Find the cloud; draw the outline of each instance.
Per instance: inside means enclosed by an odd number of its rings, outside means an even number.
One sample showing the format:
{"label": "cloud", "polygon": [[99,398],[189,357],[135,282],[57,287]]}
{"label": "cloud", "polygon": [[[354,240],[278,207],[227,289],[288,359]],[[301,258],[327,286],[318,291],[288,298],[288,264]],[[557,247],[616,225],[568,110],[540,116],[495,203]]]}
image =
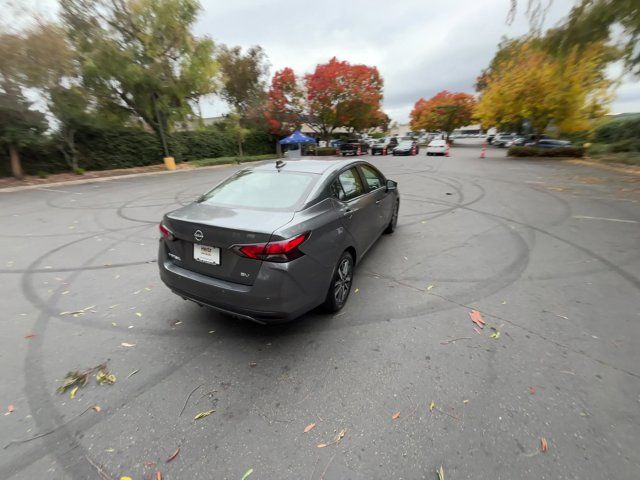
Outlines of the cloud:
{"label": "cloud", "polygon": [[[203,11],[196,29],[198,34],[206,34],[218,42],[246,47],[257,44],[261,45],[269,56],[272,72],[289,65],[300,75],[313,70],[316,65],[334,56],[352,63],[363,63],[377,66],[385,81],[384,109],[395,120],[404,124],[415,101],[421,97],[429,97],[442,90],[473,92],[473,85],[477,76],[489,63],[501,38],[518,36],[527,32],[529,25],[522,11],[510,26],[506,21],[509,5],[508,0],[463,0],[437,3],[412,0],[393,2],[378,0],[328,0],[303,4],[286,0],[236,0],[232,2],[220,2],[216,0],[202,0]],[[567,14],[570,6],[567,2],[553,2],[547,16],[546,26],[554,25]],[[612,111],[621,109],[640,111],[640,99],[626,93],[624,97],[614,103]],[[222,103],[214,101],[205,105],[205,113],[224,111]],[[626,82],[620,89],[637,88],[637,84]]]}

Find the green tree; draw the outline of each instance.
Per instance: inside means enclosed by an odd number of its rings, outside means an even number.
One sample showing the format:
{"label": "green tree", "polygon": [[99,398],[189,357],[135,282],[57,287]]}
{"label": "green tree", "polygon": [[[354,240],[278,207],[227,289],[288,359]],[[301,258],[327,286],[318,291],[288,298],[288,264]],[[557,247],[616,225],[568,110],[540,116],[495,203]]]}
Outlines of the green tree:
{"label": "green tree", "polygon": [[230,47],[223,45],[219,49],[217,57],[222,78],[222,87],[220,91],[221,97],[230,104],[243,120],[255,115],[256,110],[263,109],[266,99],[266,77],[268,73],[268,65],[266,55],[260,46],[250,47],[244,55],[240,46]]}
{"label": "green tree", "polygon": [[80,67],[83,83],[100,104],[128,113],[139,119],[154,132],[162,144],[165,155],[170,156],[165,134],[170,131],[175,123],[192,113],[192,106],[200,97],[215,92],[218,66],[214,58],[214,43],[208,38],[196,38],[191,31],[200,8],[198,0],[60,0],[62,18],[71,40],[79,53]]}
{"label": "green tree", "polygon": [[[637,0],[578,0],[563,23],[547,32],[546,39],[549,51],[568,54],[576,47],[586,48],[593,43],[615,43],[620,49],[622,55],[631,71],[636,75],[640,75],[640,8]],[[527,0],[527,11],[533,27],[537,31],[540,27],[549,3],[541,0]],[[513,18],[518,7],[518,0],[511,0],[511,8],[510,17]]]}

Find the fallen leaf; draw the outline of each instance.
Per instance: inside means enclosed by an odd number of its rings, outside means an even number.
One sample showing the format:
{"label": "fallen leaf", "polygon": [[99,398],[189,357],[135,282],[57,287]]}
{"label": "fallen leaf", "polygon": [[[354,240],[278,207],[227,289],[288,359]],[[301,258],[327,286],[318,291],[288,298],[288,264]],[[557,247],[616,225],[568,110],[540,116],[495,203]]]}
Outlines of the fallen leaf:
{"label": "fallen leaf", "polygon": [[323,448],[327,447],[327,444],[323,443],[321,443],[317,445],[317,448]]}
{"label": "fallen leaf", "polygon": [[469,401],[470,400],[467,399],[463,400],[463,404],[467,404]]}
{"label": "fallen leaf", "polygon": [[201,412],[197,414],[194,418],[194,420],[198,420],[208,416],[215,412],[215,410],[209,410],[207,411]]}
{"label": "fallen leaf", "polygon": [[392,415],[392,419],[395,420],[399,418],[401,413],[399,411],[397,412]]}
{"label": "fallen leaf", "polygon": [[312,423],[308,425],[307,425],[303,431],[305,434],[314,428],[315,428],[316,424],[317,423]]}
{"label": "fallen leaf", "polygon": [[435,401],[434,403],[433,400],[430,404],[429,409],[430,412],[432,412],[436,407]]}
{"label": "fallen leaf", "polygon": [[442,464],[438,470],[437,469],[438,480],[445,480],[444,471]]}
{"label": "fallen leaf", "polygon": [[531,395],[535,395],[536,391],[535,387],[530,386],[529,388],[530,392]]}
{"label": "fallen leaf", "polygon": [[139,372],[139,369],[137,369],[133,371],[127,375],[127,378],[129,378]]}
{"label": "fallen leaf", "polygon": [[354,292],[355,293],[357,294],[359,292],[359,288],[356,288]]}
{"label": "fallen leaf", "polygon": [[73,399],[76,397],[76,393],[77,393],[79,387],[77,386],[70,391],[70,398]]}
{"label": "fallen leaf", "polygon": [[253,468],[250,468],[243,476],[241,480],[246,480],[253,472]]}
{"label": "fallen leaf", "polygon": [[471,312],[468,312],[472,322],[476,324],[479,328],[483,328],[485,324],[485,321],[483,320],[480,312],[476,310],[471,310]]}
{"label": "fallen leaf", "polygon": [[120,477],[120,480],[132,480],[132,478],[127,476],[124,476]]}
{"label": "fallen leaf", "polygon": [[142,317],[142,313],[138,312],[136,312],[136,316],[141,317]]}
{"label": "fallen leaf", "polygon": [[215,330],[212,330],[207,333],[211,334],[215,333]]}
{"label": "fallen leaf", "polygon": [[7,409],[7,412],[5,412],[4,416],[10,415],[13,411],[14,413],[14,407],[13,405],[9,405]]}
{"label": "fallen leaf", "polygon": [[115,304],[110,306],[107,308],[111,309],[115,308],[121,304]]}
{"label": "fallen leaf", "polygon": [[168,458],[166,461],[166,463],[168,463],[174,460],[178,455],[180,451],[180,450],[179,446],[174,453],[170,456]]}
{"label": "fallen leaf", "polygon": [[60,294],[62,295],[66,295],[70,292],[67,290],[65,291],[64,291]]}
{"label": "fallen leaf", "polygon": [[540,441],[541,445],[541,450],[543,453],[548,451],[548,443],[547,441],[543,436]]}
{"label": "fallen leaf", "polygon": [[508,303],[506,301],[502,301],[501,303],[502,305],[506,305]]}
{"label": "fallen leaf", "polygon": [[254,367],[258,365],[257,364],[256,362],[250,362],[249,365],[250,367]]}
{"label": "fallen leaf", "polygon": [[137,344],[133,344],[124,342],[120,344],[122,345],[120,346],[127,347],[135,347],[136,345]]}
{"label": "fallen leaf", "polygon": [[343,439],[346,434],[347,430],[346,429],[342,429],[338,434],[335,439],[335,442],[338,442]]}
{"label": "fallen leaf", "polygon": [[434,288],[434,285],[430,285],[427,287],[427,291],[429,291]]}
{"label": "fallen leaf", "polygon": [[156,471],[156,480],[162,480],[163,477],[161,472],[160,471]]}
{"label": "fallen leaf", "polygon": [[96,380],[102,385],[107,384],[111,384],[115,383],[116,379],[115,375],[114,375],[107,370],[106,367],[102,367],[104,368],[100,368],[96,375]]}
{"label": "fallen leaf", "polygon": [[101,411],[101,407],[98,405],[94,405],[92,408],[95,412],[100,413]]}
{"label": "fallen leaf", "polygon": [[495,332],[490,335],[491,338],[498,339],[500,338],[500,332],[498,331]]}

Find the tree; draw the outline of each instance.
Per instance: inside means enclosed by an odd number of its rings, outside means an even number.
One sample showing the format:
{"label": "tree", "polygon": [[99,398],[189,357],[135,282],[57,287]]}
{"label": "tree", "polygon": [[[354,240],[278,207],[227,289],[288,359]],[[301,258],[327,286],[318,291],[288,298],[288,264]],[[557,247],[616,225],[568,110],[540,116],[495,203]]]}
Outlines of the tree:
{"label": "tree", "polygon": [[288,135],[301,126],[305,109],[305,97],[304,92],[297,80],[294,72],[291,68],[287,67],[274,74],[267,96],[267,104],[265,116],[272,134],[279,136]]}
{"label": "tree", "polygon": [[417,131],[423,129],[430,131],[437,130],[446,132],[448,141],[450,135],[453,130],[462,126],[469,124],[472,118],[475,105],[475,100],[472,95],[464,93],[453,93],[445,90],[440,92],[428,100],[422,98],[417,101],[410,115],[410,125],[412,130]]}
{"label": "tree", "polygon": [[204,95],[216,92],[215,78],[219,67],[213,57],[214,43],[208,38],[197,39],[190,31],[196,20],[200,6],[197,0],[60,0],[61,14],[71,40],[78,50],[83,83],[100,103],[114,110],[119,110],[142,120],[156,135],[162,144],[165,155],[170,156],[165,136],[176,122],[192,112],[192,104]]}
{"label": "tree", "polygon": [[266,83],[264,79],[268,72],[268,66],[265,53],[260,46],[255,46],[248,49],[246,55],[242,54],[241,47],[237,46],[231,48],[221,45],[217,58],[222,76],[222,87],[220,93],[223,99],[227,101],[242,118],[246,118],[252,110],[264,103],[266,95]]}
{"label": "tree", "polygon": [[373,119],[377,116],[381,106],[383,81],[376,67],[370,67],[366,65],[352,65],[344,61],[340,61],[333,57],[328,63],[317,65],[314,72],[305,76],[305,84],[308,106],[308,123],[328,141],[332,133],[337,127],[345,127],[353,131],[357,131],[371,127]]}
{"label": "tree", "polygon": [[20,148],[37,140],[39,135],[46,129],[45,117],[42,113],[31,109],[31,103],[25,99],[19,86],[13,85],[3,78],[0,84],[0,143],[7,147],[10,155],[11,169],[13,176],[18,179],[23,179],[23,171],[20,158]]}
{"label": "tree", "polygon": [[[565,21],[557,27],[547,32],[546,40],[549,51],[564,54],[570,54],[576,47],[583,49],[594,43],[607,43],[612,42],[618,45],[629,69],[636,75],[640,75],[640,11],[637,0],[578,0]],[[540,0],[527,0],[527,10],[534,30],[539,29],[549,4]],[[510,18],[514,17],[518,4],[518,0],[511,0],[511,7]]]}
{"label": "tree", "polygon": [[487,74],[476,112],[483,126],[516,127],[526,120],[535,133],[542,133],[553,123],[562,134],[588,130],[591,120],[604,114],[606,105],[610,98],[611,82],[606,79],[604,71],[607,61],[607,48],[601,44],[594,44],[584,50],[574,48],[567,56],[560,58],[554,57],[543,48],[541,42],[533,40],[506,44],[511,53],[507,55],[499,51]]}
{"label": "tree", "polygon": [[46,129],[45,117],[42,113],[32,109],[32,103],[26,99],[23,93],[23,89],[27,77],[23,62],[25,58],[25,46],[24,37],[15,33],[0,32],[0,143],[9,150],[12,175],[19,179],[23,178],[23,171],[20,156],[20,148],[28,144],[37,141],[38,135]]}

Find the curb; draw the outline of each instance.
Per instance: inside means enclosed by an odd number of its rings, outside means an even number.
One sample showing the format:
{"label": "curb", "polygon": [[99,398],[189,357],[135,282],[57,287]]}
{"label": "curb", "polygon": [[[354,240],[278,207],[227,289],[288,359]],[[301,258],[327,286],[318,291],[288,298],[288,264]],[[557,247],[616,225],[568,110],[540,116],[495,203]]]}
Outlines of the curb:
{"label": "curb", "polygon": [[0,187],[0,194],[5,193],[9,193],[42,188],[49,188],[58,186],[77,185],[110,181],[125,178],[132,178],[157,175],[175,174],[197,170],[213,169],[232,166],[236,166],[236,164],[222,164],[200,167],[195,167],[187,169],[158,171],[150,172],[145,172],[117,175],[65,181],[28,185],[9,187]]}
{"label": "curb", "polygon": [[564,162],[576,165],[580,165],[592,167],[615,172],[640,176],[640,167],[622,164],[615,164],[603,163],[592,160],[578,159],[567,159],[569,160],[564,160]]}

